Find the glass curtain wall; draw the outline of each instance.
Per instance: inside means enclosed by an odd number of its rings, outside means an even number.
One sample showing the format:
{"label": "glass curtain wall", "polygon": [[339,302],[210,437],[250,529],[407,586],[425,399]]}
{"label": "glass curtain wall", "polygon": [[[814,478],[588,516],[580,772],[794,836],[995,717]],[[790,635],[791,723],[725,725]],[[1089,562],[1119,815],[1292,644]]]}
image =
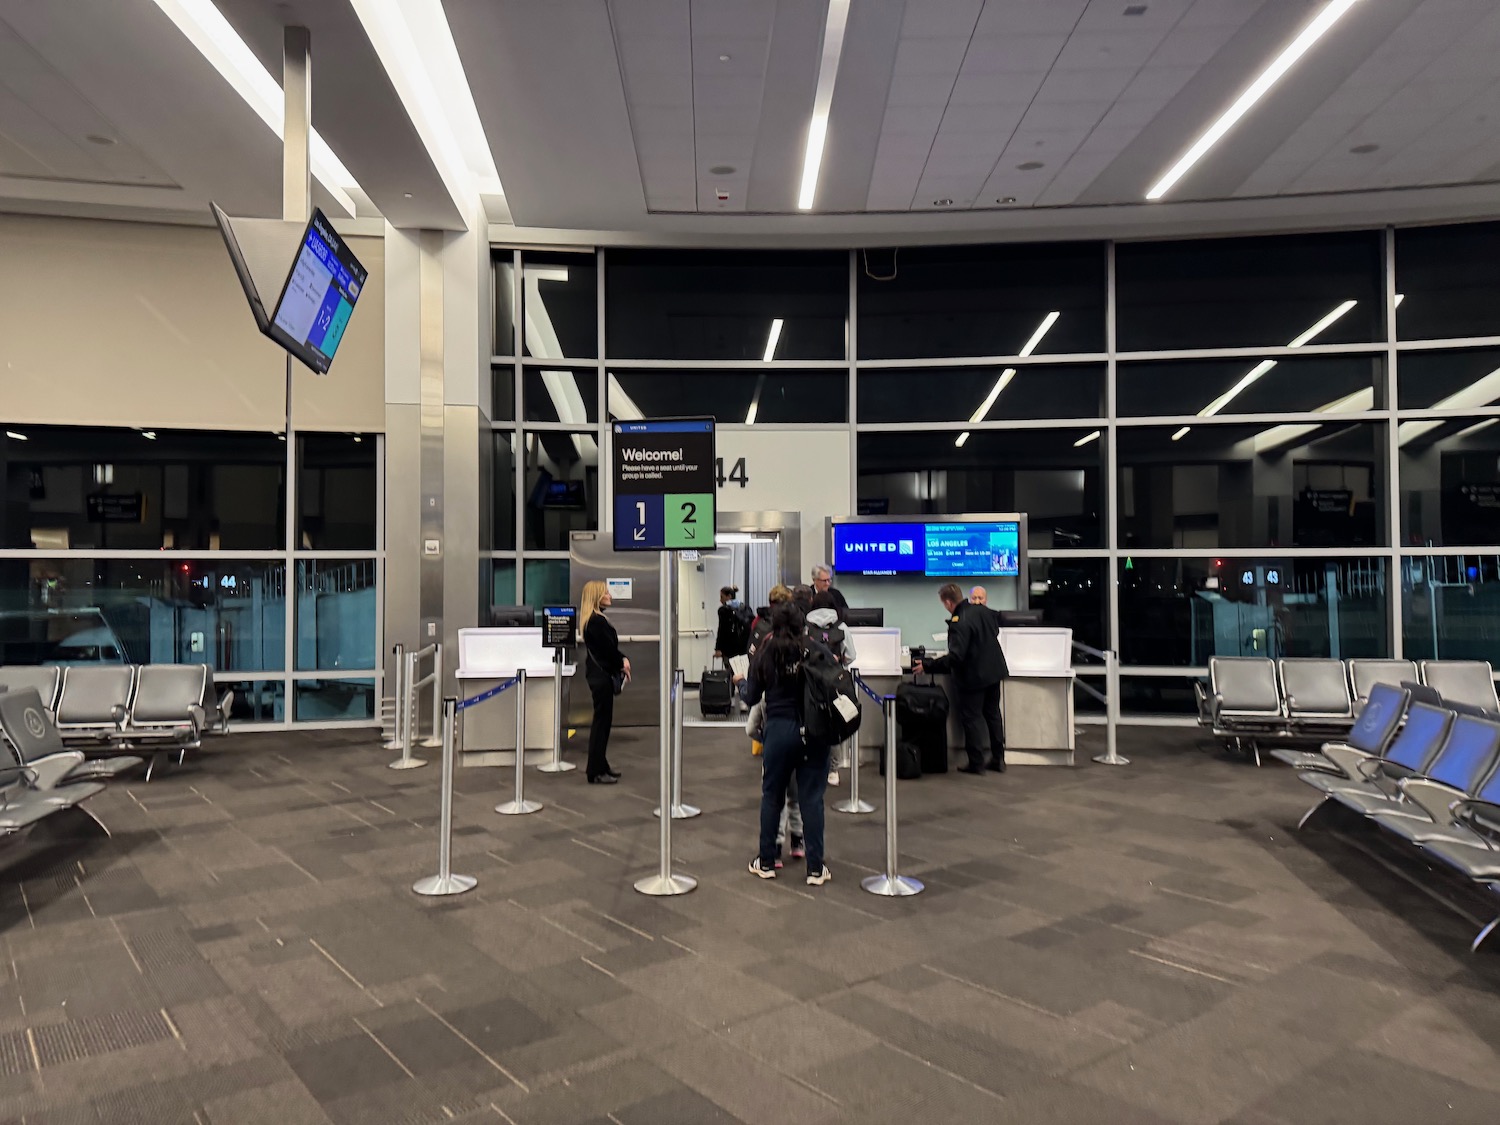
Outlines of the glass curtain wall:
{"label": "glass curtain wall", "polygon": [[280,434],[6,424],[0,427],[0,664],[185,663],[210,665],[219,691],[234,690],[233,720],[263,724],[364,722],[375,718],[381,644],[382,532],[382,438],[373,434],[297,432],[289,445]]}
{"label": "glass curtain wall", "polygon": [[1500,658],[1500,223],[1192,240],[889,248],[800,252],[617,250],[568,253],[497,249],[493,536],[481,586],[491,604],[540,604],[566,590],[568,532],[599,527],[599,459],[609,418],[711,412],[723,421],[848,427],[856,452],[849,511],[927,514],[1000,509],[1030,513],[1030,600],[1088,644],[1120,650],[1126,714],[1191,713],[1191,683],[1216,655]]}

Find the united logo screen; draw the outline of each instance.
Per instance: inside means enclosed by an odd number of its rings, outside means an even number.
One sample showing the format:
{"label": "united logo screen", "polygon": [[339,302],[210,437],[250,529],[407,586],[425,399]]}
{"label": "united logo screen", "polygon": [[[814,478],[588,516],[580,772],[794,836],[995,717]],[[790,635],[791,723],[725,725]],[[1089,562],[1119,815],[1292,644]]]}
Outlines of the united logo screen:
{"label": "united logo screen", "polygon": [[834,526],[834,567],[842,572],[872,575],[922,574],[931,577],[979,577],[1016,576],[1019,572],[1019,526],[1017,522],[924,524],[917,523],[839,524]]}

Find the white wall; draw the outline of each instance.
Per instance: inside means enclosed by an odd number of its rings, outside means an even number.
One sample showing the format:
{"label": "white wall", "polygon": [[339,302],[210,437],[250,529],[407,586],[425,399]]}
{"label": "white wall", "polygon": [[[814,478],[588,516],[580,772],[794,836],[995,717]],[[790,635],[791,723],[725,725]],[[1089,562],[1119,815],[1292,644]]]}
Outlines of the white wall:
{"label": "white wall", "polygon": [[[726,479],[716,492],[719,512],[797,511],[801,513],[800,579],[807,582],[810,568],[826,554],[825,523],[828,516],[848,516],[850,495],[850,450],[848,430],[814,430],[767,426],[719,427],[716,436],[716,453],[722,461]],[[738,459],[745,458],[746,485],[727,479]],[[764,591],[741,593],[752,601],[764,595]]]}
{"label": "white wall", "polygon": [[[7,422],[279,430],[285,422],[285,353],[258,333],[223,244],[215,229],[92,220],[0,216],[0,419]],[[294,383],[294,422],[299,428],[359,431],[384,430],[384,246],[380,239],[356,237],[348,241],[371,275],[330,374],[320,378],[299,366]]]}

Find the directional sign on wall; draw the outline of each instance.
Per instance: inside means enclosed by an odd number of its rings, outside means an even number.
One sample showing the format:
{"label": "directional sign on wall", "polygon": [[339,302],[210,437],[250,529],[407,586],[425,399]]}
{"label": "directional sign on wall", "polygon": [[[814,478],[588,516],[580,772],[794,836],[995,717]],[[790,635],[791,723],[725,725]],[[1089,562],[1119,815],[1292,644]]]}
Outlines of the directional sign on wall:
{"label": "directional sign on wall", "polygon": [[651,551],[713,548],[715,544],[715,431],[713,418],[621,421],[613,424],[614,549]]}

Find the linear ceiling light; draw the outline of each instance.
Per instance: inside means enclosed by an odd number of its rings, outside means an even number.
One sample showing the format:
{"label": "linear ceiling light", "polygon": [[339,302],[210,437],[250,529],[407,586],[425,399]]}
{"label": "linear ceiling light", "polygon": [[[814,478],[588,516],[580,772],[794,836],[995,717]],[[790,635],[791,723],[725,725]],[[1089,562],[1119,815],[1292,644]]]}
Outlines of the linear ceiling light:
{"label": "linear ceiling light", "polygon": [[[1433,404],[1432,408],[1452,411],[1492,405],[1500,398],[1500,369],[1496,369],[1467,386]],[[1401,423],[1398,428],[1398,438],[1400,446],[1405,446],[1423,435],[1447,423],[1450,419],[1431,419]]]}
{"label": "linear ceiling light", "polygon": [[1074,447],[1078,448],[1100,438],[1102,431],[1095,430],[1074,443]]}
{"label": "linear ceiling light", "polygon": [[[1264,453],[1297,440],[1322,428],[1322,424],[1293,423],[1274,426],[1255,435],[1252,443],[1255,453]],[[1317,407],[1315,413],[1352,413],[1370,411],[1374,405],[1374,389],[1367,387]]]}
{"label": "linear ceiling light", "polygon": [[349,0],[394,85],[411,120],[456,204],[465,215],[475,194],[504,196],[490,147],[441,0]]}
{"label": "linear ceiling light", "polygon": [[[1001,392],[1008,386],[1018,372],[1013,368],[1006,368],[1001,374],[982,403],[971,416],[970,421],[975,424],[983,420]],[[1061,316],[1059,311],[1050,311],[1018,354],[1023,357],[1030,356],[1045,335]],[[961,447],[969,435],[966,430],[956,441],[955,445]]]}
{"label": "linear ceiling light", "polygon": [[763,362],[771,362],[774,358],[779,339],[783,326],[782,318],[775,318],[771,325],[763,357]]}
{"label": "linear ceiling light", "polygon": [[1178,441],[1188,433],[1190,432],[1191,427],[1183,426],[1172,435],[1171,440],[1175,442]]}
{"label": "linear ceiling light", "polygon": [[809,126],[798,203],[798,209],[809,210],[813,206],[827,131],[830,108],[844,37],[850,0],[829,0],[821,57],[812,115]]}
{"label": "linear ceiling light", "polygon": [[[1217,414],[1232,400],[1277,365],[1277,360],[1262,360],[1227,391],[1196,413],[1202,417],[1209,417]],[[1294,338],[1287,346],[1296,348],[1304,346],[1356,306],[1357,301],[1349,300],[1342,303],[1308,329]],[[1187,426],[1175,433],[1172,440],[1178,440],[1189,431]]]}
{"label": "linear ceiling light", "polygon": [[635,420],[644,418],[644,413],[622,386],[614,372],[610,372],[607,377],[607,402],[609,414],[614,418],[620,420]]}
{"label": "linear ceiling light", "polygon": [[[210,0],[154,0],[154,2],[278,137],[284,136],[284,102],[281,84],[272,76]],[[309,151],[312,172],[349,216],[355,216],[356,206],[348,191],[359,190],[359,185],[316,130],[310,130]]]}
{"label": "linear ceiling light", "polygon": [[1172,167],[1145,193],[1148,200],[1159,199],[1177,183],[1276,83],[1358,0],[1331,0],[1303,30],[1257,77],[1230,107],[1204,132]]}
{"label": "linear ceiling light", "polygon": [[29,440],[28,436],[12,430],[5,431],[5,436],[11,439],[19,441],[25,441]]}
{"label": "linear ceiling light", "polygon": [[745,425],[754,425],[758,412],[758,408],[765,380],[765,375],[761,374],[757,378],[750,406],[745,419]]}

